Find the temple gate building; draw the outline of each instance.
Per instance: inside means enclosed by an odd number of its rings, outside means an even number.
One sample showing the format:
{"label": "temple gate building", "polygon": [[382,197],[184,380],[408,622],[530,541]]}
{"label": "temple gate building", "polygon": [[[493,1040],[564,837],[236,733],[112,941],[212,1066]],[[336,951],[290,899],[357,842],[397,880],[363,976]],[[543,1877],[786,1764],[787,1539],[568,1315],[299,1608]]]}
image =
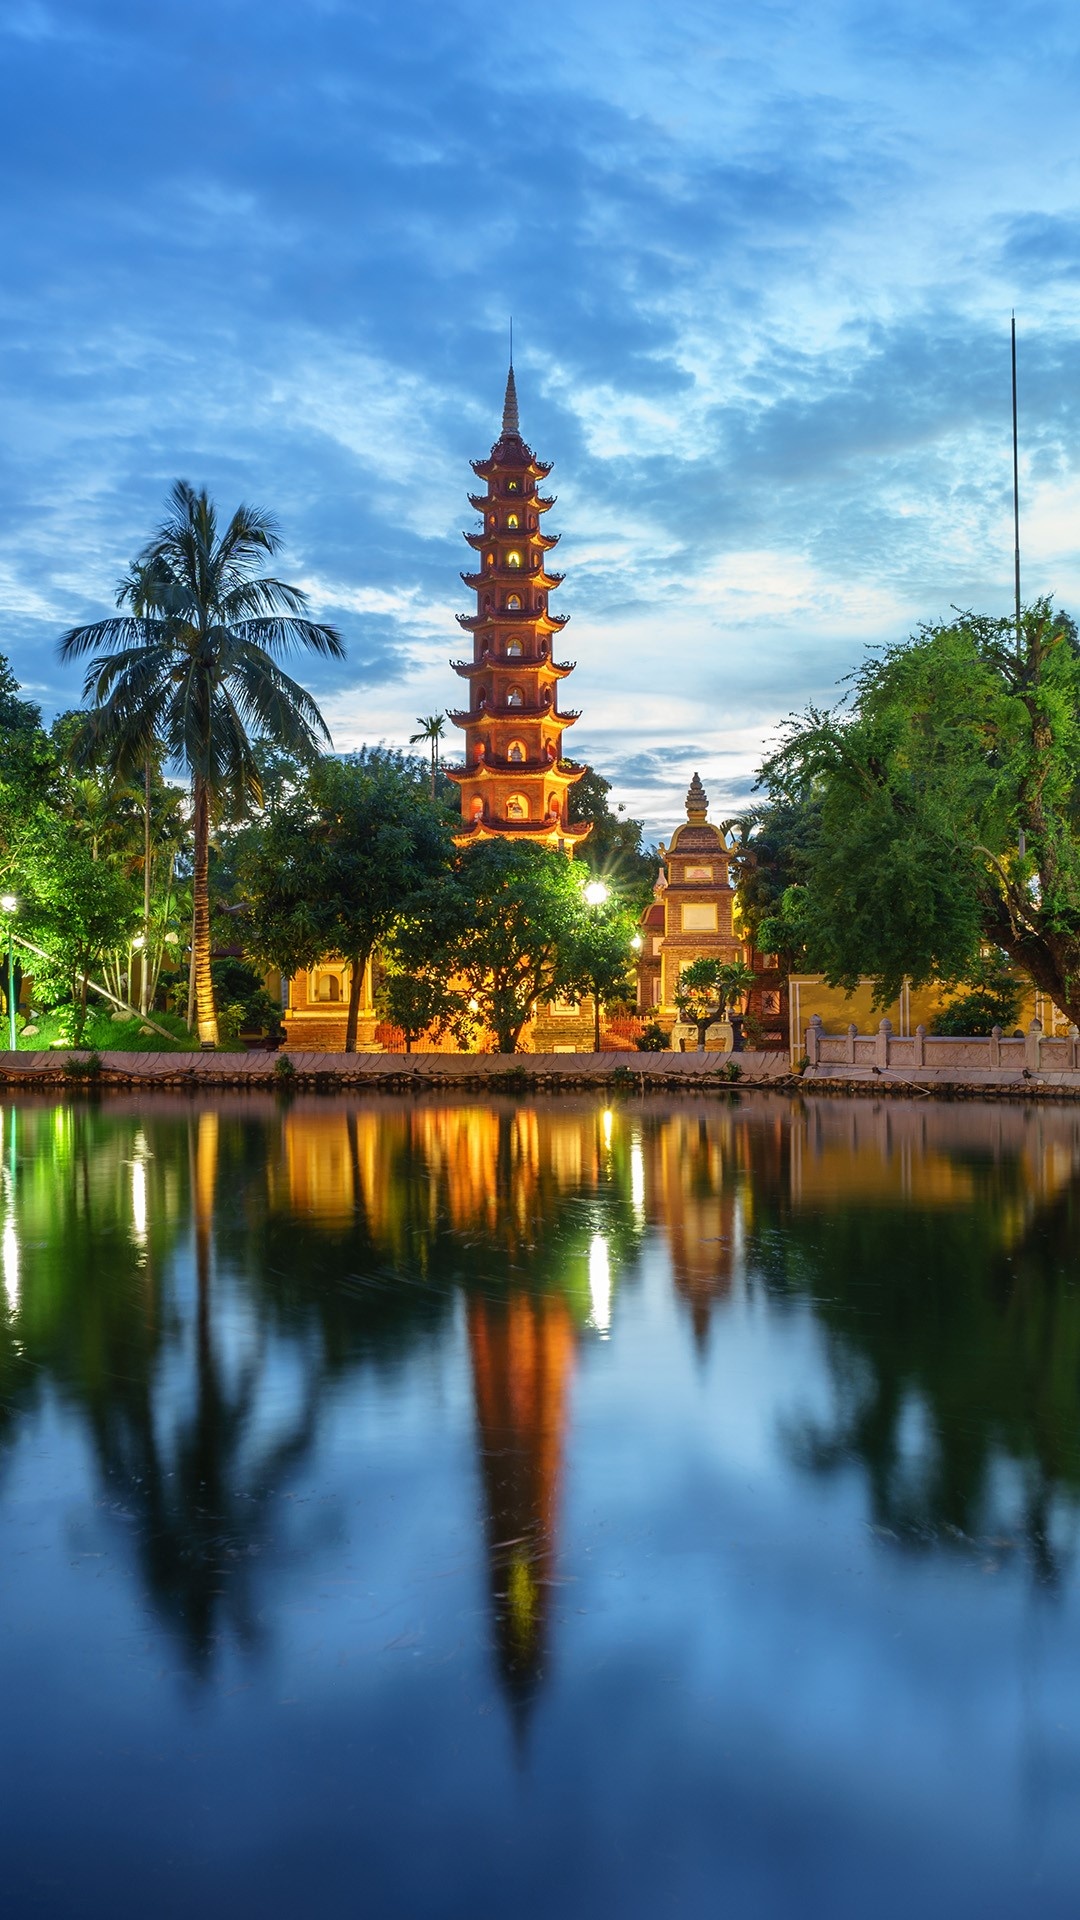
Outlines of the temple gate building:
{"label": "temple gate building", "polygon": [[721,829],[708,820],[708,798],[696,771],[686,797],[687,822],[677,828],[668,847],[659,849],[665,867],[654,898],[642,916],[639,928],[641,947],[637,968],[639,1014],[670,1030],[677,1021],[675,998],[682,969],[699,958],[715,959],[723,963],[742,961],[753,966],[757,977],[750,995],[749,1010],[769,1035],[781,1018],[780,978],[774,957],[756,955],[736,923],[735,889],[731,882],[732,852]]}
{"label": "temple gate building", "polygon": [[476,596],[476,613],[458,615],[459,622],[473,637],[473,659],[450,663],[468,686],[468,707],[448,715],[465,732],[465,764],[446,772],[460,787],[462,818],[460,846],[492,838],[526,839],[570,852],[591,831],[590,824],[569,822],[567,795],[586,768],[562,758],[562,734],[580,715],[558,709],[558,684],[572,672],[574,663],[555,663],[552,643],[569,618],[549,611],[549,596],[562,582],[563,574],[547,571],[546,557],[560,537],[541,530],[541,520],[555,501],[537,490],[552,466],[539,460],[520,436],[514,371],[511,364],[506,386],[501,432],[487,459],[471,462],[476,475],[487,483],[487,492],[468,496],[483,520],[482,530],[463,536],[478,555],[477,570],[461,576]]}

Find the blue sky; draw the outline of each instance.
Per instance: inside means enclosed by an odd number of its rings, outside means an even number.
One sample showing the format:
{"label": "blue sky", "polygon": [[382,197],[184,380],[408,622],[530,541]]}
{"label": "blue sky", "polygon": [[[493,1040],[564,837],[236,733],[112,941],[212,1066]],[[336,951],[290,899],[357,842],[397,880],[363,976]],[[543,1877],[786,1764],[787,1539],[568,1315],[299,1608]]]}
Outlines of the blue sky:
{"label": "blue sky", "polygon": [[182,9],[135,0],[2,0],[0,7],[0,606],[0,646],[49,713],[73,702],[79,683],[56,667],[56,635],[109,606],[115,582],[156,523],[174,477],[274,509],[287,541],[281,568],[346,635],[349,661],[310,672],[340,747],[407,737],[419,715],[457,702],[447,658],[459,654],[469,458],[487,451],[497,428],[512,310],[523,430],[553,469],[567,655],[579,663],[564,699],[584,711],[567,749],[595,763],[654,831],[670,828],[695,765],[720,811],[745,801],[763,743],[788,711],[831,692],[864,647],[962,605],[1007,611],[1011,593],[1008,319],[1015,304],[1020,325],[1025,585],[1080,609],[1080,321],[1080,159],[1075,138],[1080,28],[1067,4],[712,4],[551,0],[544,8],[335,0],[190,0]]}

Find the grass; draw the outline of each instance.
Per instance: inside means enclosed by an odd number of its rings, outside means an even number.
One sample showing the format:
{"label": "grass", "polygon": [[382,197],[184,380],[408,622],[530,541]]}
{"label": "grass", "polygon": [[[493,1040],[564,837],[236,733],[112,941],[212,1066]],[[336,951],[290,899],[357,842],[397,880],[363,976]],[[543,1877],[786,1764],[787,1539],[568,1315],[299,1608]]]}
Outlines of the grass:
{"label": "grass", "polygon": [[[81,1045],[81,1051],[102,1052],[112,1051],[133,1052],[189,1052],[198,1050],[182,1019],[175,1015],[155,1012],[153,1018],[157,1026],[167,1028],[174,1037],[169,1041],[153,1030],[142,1032],[144,1024],[138,1017],[114,1021],[107,1009],[93,1009],[88,1014]],[[28,1023],[36,1030],[29,1035],[21,1032],[18,1036],[19,1051],[61,1050],[55,1043],[62,1042],[65,1048],[71,1044],[63,1038],[66,1024],[58,1012],[39,1015]]]}

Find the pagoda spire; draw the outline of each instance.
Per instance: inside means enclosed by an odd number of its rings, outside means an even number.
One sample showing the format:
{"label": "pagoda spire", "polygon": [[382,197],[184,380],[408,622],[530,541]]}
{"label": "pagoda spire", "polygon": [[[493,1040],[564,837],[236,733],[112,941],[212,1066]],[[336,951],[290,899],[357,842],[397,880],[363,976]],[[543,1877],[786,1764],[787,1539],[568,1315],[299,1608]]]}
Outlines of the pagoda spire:
{"label": "pagoda spire", "polygon": [[518,402],[513,364],[511,359],[506,384],[502,421],[502,437],[513,434],[520,437]]}
{"label": "pagoda spire", "polygon": [[555,502],[537,489],[550,470],[522,440],[512,355],[506,385],[500,436],[486,459],[472,461],[473,470],[486,484],[486,492],[468,496],[482,519],[481,528],[464,536],[476,554],[475,571],[461,575],[476,597],[476,612],[457,616],[473,641],[473,658],[450,663],[469,686],[469,706],[448,716],[465,734],[465,763],[445,770],[461,790],[462,824],[458,844],[495,838],[526,839],[568,852],[591,831],[591,824],[569,821],[569,791],[587,769],[563,757],[562,735],[579,716],[558,706],[558,685],[572,670],[572,663],[554,661],[553,642],[568,618],[549,611],[549,595],[562,583],[562,573],[548,572],[546,556],[559,537],[541,531],[541,518]]}

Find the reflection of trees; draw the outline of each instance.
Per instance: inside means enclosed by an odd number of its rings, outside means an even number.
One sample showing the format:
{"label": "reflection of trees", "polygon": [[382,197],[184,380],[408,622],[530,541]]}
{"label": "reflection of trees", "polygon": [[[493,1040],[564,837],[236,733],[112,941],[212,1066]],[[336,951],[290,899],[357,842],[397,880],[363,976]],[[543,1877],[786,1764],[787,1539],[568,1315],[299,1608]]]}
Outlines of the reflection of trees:
{"label": "reflection of trees", "polygon": [[[14,1196],[0,1192],[0,1236],[9,1228],[21,1258],[0,1323],[0,1450],[51,1386],[88,1433],[103,1489],[98,1508],[131,1550],[156,1609],[180,1639],[193,1669],[206,1672],[223,1635],[251,1645],[266,1601],[257,1599],[275,1555],[269,1496],[313,1447],[327,1384],[370,1367],[390,1369],[450,1328],[456,1295],[465,1291],[486,1501],[486,1535],[501,1673],[515,1698],[524,1699],[542,1653],[544,1582],[550,1577],[564,1394],[576,1332],[590,1322],[589,1257],[602,1241],[606,1271],[618,1278],[640,1229],[625,1197],[625,1165],[594,1109],[437,1108],[419,1103],[223,1102],[197,1110],[122,1102],[21,1110]],[[277,1390],[284,1362],[291,1393]]]}
{"label": "reflection of trees", "polygon": [[1055,1574],[1063,1522],[1080,1502],[1080,1297],[1073,1280],[1080,1213],[1080,1122],[1002,1125],[1000,1113],[962,1113],[949,1128],[947,1108],[912,1150],[900,1117],[893,1117],[876,1176],[866,1123],[851,1148],[859,1163],[845,1184],[839,1143],[830,1135],[821,1147],[829,1178],[795,1152],[784,1183],[770,1183],[755,1170],[756,1225],[748,1253],[776,1295],[809,1298],[825,1333],[835,1409],[828,1424],[808,1420],[792,1439],[800,1457],[817,1472],[840,1472],[856,1461],[866,1474],[873,1522],[909,1544],[1022,1536],[1040,1578]]}

